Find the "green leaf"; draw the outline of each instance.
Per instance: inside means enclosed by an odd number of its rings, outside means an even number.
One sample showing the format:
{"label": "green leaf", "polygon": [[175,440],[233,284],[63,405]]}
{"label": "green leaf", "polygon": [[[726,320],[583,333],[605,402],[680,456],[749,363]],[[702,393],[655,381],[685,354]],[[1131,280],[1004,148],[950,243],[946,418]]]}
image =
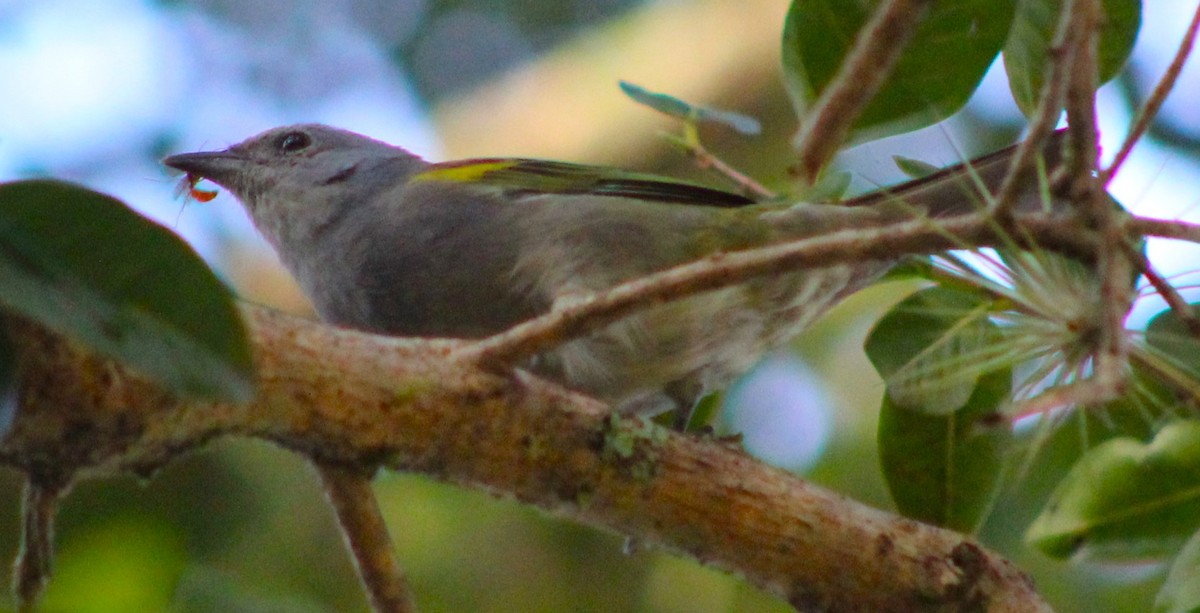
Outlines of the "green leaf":
{"label": "green leaf", "polygon": [[968,533],[975,531],[992,507],[1001,484],[1007,453],[1013,440],[1011,420],[999,413],[1000,406],[1007,401],[1012,385],[1011,369],[1004,369],[983,375],[962,410],[948,415],[930,415],[897,406],[887,394],[884,398],[878,432],[879,454],[889,491],[899,510],[908,517]]}
{"label": "green leaf", "polygon": [[666,94],[653,92],[632,83],[621,80],[618,85],[624,93],[635,101],[667,115],[682,119],[689,119],[693,110],[692,105],[677,98]]}
{"label": "green leaf", "polygon": [[[893,73],[855,122],[850,135],[850,145],[921,128],[945,119],[965,105],[1004,44],[1015,9],[1015,2],[990,0],[936,0],[899,58]],[[798,114],[802,117],[821,95],[837,74],[850,51],[856,36],[880,1],[810,0],[793,0],[785,24],[782,55],[784,80]]]}
{"label": "green leaf", "polygon": [[757,119],[735,112],[693,105],[670,95],[654,92],[625,81],[620,81],[619,85],[623,92],[635,101],[667,115],[688,121],[711,123],[727,126],[742,134],[755,135],[761,133],[761,125]]}
{"label": "green leaf", "polygon": [[1153,613],[1193,613],[1200,612],[1200,531],[1189,539],[1175,559],[1166,579],[1155,600]]}
{"label": "green leaf", "polygon": [[135,213],[118,200],[73,184],[45,179],[0,184],[0,304],[126,363],[175,391],[195,397],[244,401],[253,394],[253,372],[246,332],[231,295],[190,247],[170,231]]}
{"label": "green leaf", "polygon": [[1095,558],[1136,559],[1169,554],[1200,527],[1200,420],[1179,420],[1163,428],[1148,445],[1131,438],[1116,438],[1094,447],[1075,464],[1055,490],[1046,506],[1027,531],[1026,541],[1051,556],[1064,558],[1083,550]]}
{"label": "green leaf", "polygon": [[[696,432],[709,425],[723,405],[724,401],[724,391],[715,391],[704,395],[698,399],[687,416],[688,422],[682,426],[682,432]],[[675,429],[679,426],[675,423],[678,416],[676,411],[672,410],[654,416],[652,421],[665,428]]]}
{"label": "green leaf", "polygon": [[893,161],[900,170],[911,179],[920,179],[937,172],[941,169],[935,165],[916,159],[898,155],[893,155]]}
{"label": "green leaf", "polygon": [[812,203],[835,203],[841,201],[850,186],[852,179],[851,173],[843,171],[821,173],[821,177],[812,185],[793,195],[796,200]]}
{"label": "green leaf", "polygon": [[926,255],[914,256],[902,257],[899,262],[880,277],[880,281],[895,281],[915,279],[932,280],[937,273],[936,268],[931,257]]}
{"label": "green leaf", "polygon": [[[1200,381],[1200,341],[1190,331],[1174,310],[1168,309],[1153,317],[1146,328],[1145,337],[1148,346],[1158,351],[1158,355],[1168,360],[1171,366],[1182,371],[1196,381]],[[1193,315],[1200,316],[1200,308],[1192,304]]]}
{"label": "green leaf", "polygon": [[1055,487],[1087,451],[1106,441],[1118,438],[1150,439],[1156,430],[1155,425],[1165,423],[1180,411],[1175,395],[1155,376],[1133,363],[1125,391],[1120,397],[1104,403],[1040,416],[1034,427],[1022,429],[1013,445],[1025,448],[1016,460],[1019,467],[1015,474],[1014,496],[1020,499],[1018,506],[1027,510],[1026,517],[1008,519],[1016,524],[1027,526],[1032,523],[1037,511],[1046,506]]}
{"label": "green leaf", "polygon": [[684,432],[692,432],[697,431],[711,423],[723,404],[724,400],[724,393],[719,391],[706,394],[699,399],[693,409],[688,422],[684,428]]}
{"label": "green leaf", "polygon": [[987,359],[989,348],[996,345],[998,328],[987,318],[990,302],[986,296],[960,288],[937,286],[919,291],[898,304],[876,323],[864,345],[868,357],[886,384],[890,400],[898,406],[932,415],[946,416],[962,408],[974,394],[979,377],[991,368]]}
{"label": "green leaf", "polygon": [[1007,451],[1012,441],[1011,422],[1000,411],[1011,395],[1012,373],[1010,365],[996,365],[989,357],[1000,339],[998,327],[988,318],[991,301],[987,296],[962,288],[937,286],[918,291],[894,307],[875,325],[865,344],[866,353],[887,385],[880,416],[878,442],[883,471],[890,493],[900,511],[909,517],[966,532],[974,531],[989,512],[1000,485]]}
{"label": "green leaf", "polygon": [[[1008,39],[1004,47],[1004,63],[1013,97],[1024,114],[1031,117],[1035,111],[1037,101],[1050,67],[1051,57],[1050,50],[1064,0],[1020,0]],[[1142,0],[1101,0],[1105,13],[1100,32],[1098,66],[1100,84],[1105,83],[1117,75],[1130,55],[1141,25]]]}

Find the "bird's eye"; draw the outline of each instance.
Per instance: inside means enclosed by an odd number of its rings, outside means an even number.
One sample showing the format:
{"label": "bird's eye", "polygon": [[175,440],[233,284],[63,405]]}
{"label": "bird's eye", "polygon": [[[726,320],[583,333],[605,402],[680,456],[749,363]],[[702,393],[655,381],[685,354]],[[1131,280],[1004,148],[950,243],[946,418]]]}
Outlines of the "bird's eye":
{"label": "bird's eye", "polygon": [[312,141],[310,136],[302,132],[289,132],[280,137],[278,144],[278,148],[280,152],[285,154],[298,152],[310,146]]}

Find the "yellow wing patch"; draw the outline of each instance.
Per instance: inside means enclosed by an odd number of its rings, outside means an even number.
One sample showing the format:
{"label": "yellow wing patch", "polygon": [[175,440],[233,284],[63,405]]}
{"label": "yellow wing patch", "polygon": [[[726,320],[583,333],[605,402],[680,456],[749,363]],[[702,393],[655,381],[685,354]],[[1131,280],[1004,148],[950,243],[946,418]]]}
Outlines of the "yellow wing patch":
{"label": "yellow wing patch", "polygon": [[507,160],[481,160],[462,163],[445,163],[437,165],[413,177],[413,180],[422,181],[442,181],[471,183],[482,181],[487,174],[510,167],[514,164]]}

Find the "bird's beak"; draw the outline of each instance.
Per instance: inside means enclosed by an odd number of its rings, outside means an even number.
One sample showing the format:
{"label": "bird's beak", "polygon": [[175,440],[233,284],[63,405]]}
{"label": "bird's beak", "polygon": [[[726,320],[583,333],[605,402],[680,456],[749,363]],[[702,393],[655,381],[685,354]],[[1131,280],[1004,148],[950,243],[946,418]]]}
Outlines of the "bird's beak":
{"label": "bird's beak", "polygon": [[249,159],[231,149],[221,151],[185,153],[169,156],[162,160],[163,165],[189,173],[189,177],[194,176],[204,178],[230,189],[238,176],[245,172]]}

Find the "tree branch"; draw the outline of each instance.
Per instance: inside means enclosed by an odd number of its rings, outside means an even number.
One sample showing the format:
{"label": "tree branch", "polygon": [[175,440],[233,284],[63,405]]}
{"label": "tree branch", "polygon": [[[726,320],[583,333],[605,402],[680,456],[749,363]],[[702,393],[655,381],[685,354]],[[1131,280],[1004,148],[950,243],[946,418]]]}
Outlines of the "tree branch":
{"label": "tree branch", "polygon": [[395,554],[391,538],[370,484],[370,474],[354,469],[316,461],[314,465],[319,474],[326,496],[334,510],[348,548],[353,557],[358,575],[376,613],[411,613],[416,610],[414,597]]}
{"label": "tree branch", "polygon": [[67,488],[67,484],[58,482],[45,482],[30,474],[26,480],[22,513],[22,529],[20,547],[14,567],[14,590],[17,601],[17,610],[23,613],[35,611],[41,595],[52,572],[54,532],[54,522],[57,512],[57,506],[61,496]]}
{"label": "tree branch", "polygon": [[1036,160],[1043,150],[1044,143],[1053,133],[1061,114],[1069,80],[1068,75],[1074,60],[1074,47],[1071,43],[1071,15],[1075,0],[1067,0],[1063,5],[1050,56],[1050,70],[1039,94],[1037,107],[1030,121],[1029,134],[1019,143],[1004,180],[992,205],[993,214],[1001,225],[1006,227],[1011,221],[1011,214],[1026,183],[1025,178],[1033,168]]}
{"label": "tree branch", "polygon": [[746,174],[740,171],[721,159],[704,146],[696,134],[697,130],[693,125],[686,128],[690,133],[690,138],[685,138],[681,144],[699,168],[713,171],[735,184],[741,192],[757,200],[769,200],[775,198],[777,194]]}
{"label": "tree branch", "polygon": [[1073,35],[1069,39],[1076,48],[1067,91],[1067,113],[1071,128],[1069,134],[1073,151],[1067,166],[1073,202],[1098,232],[1105,247],[1096,253],[1096,274],[1100,277],[1098,337],[1094,352],[1093,377],[1096,389],[1103,391],[1097,400],[1111,399],[1119,394],[1124,385],[1128,348],[1124,322],[1133,300],[1132,265],[1122,244],[1128,240],[1117,218],[1121,213],[1104,191],[1103,186],[1093,174],[1098,164],[1099,152],[1095,105],[1095,94],[1099,81],[1099,33],[1104,12],[1099,0],[1073,0],[1070,11]]}
{"label": "tree branch", "polygon": [[1146,236],[1182,240],[1194,243],[1200,243],[1200,224],[1196,224],[1177,220],[1165,220],[1136,216],[1125,219],[1122,224],[1130,237]]}
{"label": "tree branch", "polygon": [[[259,376],[259,398],[245,406],[181,401],[113,361],[93,356],[76,344],[13,315],[1,319],[16,351],[19,406],[10,428],[0,439],[0,461],[53,483],[69,483],[76,475],[133,471],[146,476],[183,452],[223,434],[265,438],[321,462],[368,472],[380,466],[416,472],[512,498],[685,555],[737,574],[799,607],[828,606],[829,610],[947,610],[1046,611],[1022,573],[964,537],[877,511],[815,487],[719,443],[681,436],[638,419],[613,417],[606,406],[516,371],[498,376],[475,365],[523,354],[547,339],[582,333],[656,300],[698,292],[776,271],[1011,241],[983,214],[975,214],[942,221],[910,220],[870,229],[848,231],[708,259],[621,286],[576,308],[548,315],[506,335],[479,343],[388,338],[323,326],[246,306]],[[1099,245],[1076,217],[1020,213],[1018,234],[1041,246],[1090,256]],[[1120,220],[1124,231],[1200,241],[1200,228],[1191,224],[1132,218]]]}
{"label": "tree branch", "polygon": [[843,64],[820,98],[804,119],[803,124],[794,141],[799,160],[798,169],[803,180],[812,183],[842,145],[853,122],[887,80],[929,6],[932,0],[889,0],[877,8],[875,12],[856,37],[853,49],[848,53]]}
{"label": "tree branch", "polygon": [[[1014,241],[983,212],[937,221],[921,218],[870,228],[844,230],[765,247],[732,253],[721,253],[617,286],[610,290],[563,307],[477,343],[464,346],[458,357],[492,368],[506,368],[536,354],[616,321],[651,303],[671,300],[762,276],[803,268],[814,268],[843,263],[893,259],[910,254],[926,254],[957,248],[995,244],[1010,244]],[[1094,237],[1085,229],[1056,216],[1041,214],[1023,214],[1021,239],[1034,241],[1037,245],[1090,258],[1095,252]]]}
{"label": "tree branch", "polygon": [[28,471],[49,462],[71,471],[149,471],[218,434],[261,437],[320,460],[367,468],[381,464],[496,493],[652,543],[740,575],[802,609],[818,605],[830,610],[961,610],[969,605],[992,611],[1046,611],[1024,575],[1013,566],[960,535],[889,515],[817,488],[721,444],[675,434],[636,418],[615,418],[600,404],[526,376],[495,377],[446,358],[454,343],[386,338],[331,328],[247,306],[260,376],[259,399],[246,406],[180,402],[114,362],[96,357],[26,322],[11,320],[7,326],[20,357],[21,405],[11,430],[0,442],[0,461]]}

